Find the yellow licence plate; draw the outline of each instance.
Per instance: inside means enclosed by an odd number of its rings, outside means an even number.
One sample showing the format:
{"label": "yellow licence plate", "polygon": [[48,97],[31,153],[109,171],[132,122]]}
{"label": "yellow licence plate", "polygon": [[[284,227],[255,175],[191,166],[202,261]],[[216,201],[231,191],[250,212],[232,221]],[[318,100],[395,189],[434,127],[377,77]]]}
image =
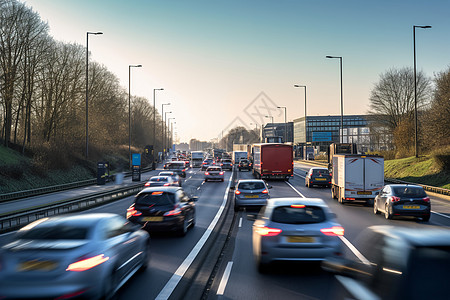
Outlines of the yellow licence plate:
{"label": "yellow licence plate", "polygon": [[142,220],[145,221],[154,222],[158,222],[163,221],[163,217],[162,216],[158,216],[156,217],[143,217]]}
{"label": "yellow licence plate", "polygon": [[287,239],[288,242],[291,243],[314,243],[315,241],[314,237],[304,236],[288,236]]}
{"label": "yellow licence plate", "polygon": [[259,198],[259,196],[257,195],[246,195],[245,198]]}
{"label": "yellow licence plate", "polygon": [[44,271],[50,271],[56,268],[57,267],[57,263],[50,261],[46,261],[30,260],[32,261],[27,261],[20,263],[18,267],[18,271],[37,271],[35,270]]}
{"label": "yellow licence plate", "polygon": [[315,178],[315,180],[320,181],[324,181],[327,179],[325,178]]}
{"label": "yellow licence plate", "polygon": [[357,194],[360,195],[372,195],[372,192],[370,191],[358,191]]}
{"label": "yellow licence plate", "polygon": [[403,209],[420,209],[420,206],[414,205],[405,205],[404,204]]}

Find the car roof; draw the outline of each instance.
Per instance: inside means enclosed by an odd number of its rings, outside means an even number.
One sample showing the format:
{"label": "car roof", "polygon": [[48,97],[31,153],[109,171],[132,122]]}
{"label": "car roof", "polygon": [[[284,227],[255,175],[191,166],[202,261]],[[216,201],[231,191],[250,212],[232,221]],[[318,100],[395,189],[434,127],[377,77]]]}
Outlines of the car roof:
{"label": "car roof", "polygon": [[412,187],[423,188],[422,186],[413,184],[389,184],[384,186],[397,187]]}
{"label": "car roof", "polygon": [[[54,216],[46,218],[40,219],[30,224],[30,225],[34,227],[41,226],[55,226],[66,225],[86,227],[90,227],[94,226],[103,220],[119,216],[119,215],[111,213],[89,213],[87,214],[71,214],[58,216]],[[22,228],[23,230],[29,229],[28,225]]]}
{"label": "car roof", "polygon": [[309,198],[293,197],[289,197],[287,198],[272,198],[267,200],[267,205],[276,207],[281,206],[300,205],[304,205],[311,206],[309,205],[324,207],[328,207],[328,206],[322,199],[316,198]]}
{"label": "car roof", "polygon": [[242,179],[238,180],[238,183],[245,182],[261,182],[265,183],[265,181],[261,179]]}
{"label": "car roof", "polygon": [[166,186],[168,187],[162,186],[158,186],[160,187],[151,187],[145,188],[138,193],[137,195],[144,193],[150,193],[159,191],[171,193],[175,193],[179,190],[182,190],[182,188],[180,187]]}
{"label": "car roof", "polygon": [[367,229],[378,232],[384,235],[392,237],[398,239],[406,240],[409,244],[420,247],[421,246],[450,246],[450,229],[445,228],[436,226],[432,226],[424,228],[417,230],[417,228],[412,228],[394,226],[386,225],[380,225],[376,226],[372,226]]}
{"label": "car roof", "polygon": [[324,167],[313,167],[309,169],[312,170],[327,170],[328,172],[328,169]]}

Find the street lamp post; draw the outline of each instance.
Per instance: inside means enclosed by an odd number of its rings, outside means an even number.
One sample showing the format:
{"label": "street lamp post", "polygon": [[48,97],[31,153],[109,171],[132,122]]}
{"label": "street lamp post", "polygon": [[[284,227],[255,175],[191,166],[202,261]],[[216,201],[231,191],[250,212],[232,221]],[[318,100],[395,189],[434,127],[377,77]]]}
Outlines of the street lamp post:
{"label": "street lamp post", "polygon": [[[153,155],[155,161],[155,154],[156,146],[156,144],[155,146],[156,140],[156,106],[155,91],[158,90],[164,90],[164,88],[156,88],[158,89],[153,89]],[[156,169],[155,162],[154,160],[153,165],[153,169]],[[161,117],[163,117],[162,115]]]}
{"label": "street lamp post", "polygon": [[[171,114],[173,112],[169,111],[171,112],[165,112],[164,115],[164,128],[163,135],[165,135],[165,130],[167,118],[167,114]],[[165,145],[163,142],[163,147],[165,150]]]}
{"label": "street lamp post", "polygon": [[417,159],[418,155],[418,123],[417,102],[417,87],[416,68],[416,57],[415,36],[415,30],[416,28],[420,28],[425,29],[432,28],[432,26],[418,26],[414,25],[413,28],[413,40],[414,60],[414,99],[415,119],[415,156]]}
{"label": "street lamp post", "polygon": [[[164,161],[165,153],[165,124],[163,118],[162,119],[162,137],[162,146],[163,144],[162,158]],[[166,105],[170,105],[170,103],[164,103],[166,104],[162,104],[162,117],[164,114],[164,106]]]}
{"label": "street lamp post", "polygon": [[86,113],[86,130],[85,128],[86,134],[86,147],[85,154],[87,160],[88,158],[88,145],[89,143],[88,124],[88,76],[89,56],[89,51],[88,46],[89,36],[90,34],[95,35],[99,35],[104,34],[101,32],[87,32],[86,35],[86,99],[85,103],[86,107],[85,111]]}
{"label": "street lamp post", "polygon": [[128,99],[129,105],[129,166],[131,170],[131,68],[134,67],[142,67],[142,65],[138,64],[140,65],[129,65],[129,95]]}
{"label": "street lamp post", "polygon": [[[165,133],[166,137],[166,145],[168,149],[170,149],[171,144],[170,142],[170,138],[169,134],[172,132],[169,130],[169,126],[170,126],[172,122],[170,121],[175,119],[173,116],[172,118],[168,118],[168,124],[170,125],[167,125],[167,133]],[[169,153],[170,150],[168,150]]]}
{"label": "street lamp post", "polygon": [[279,106],[276,108],[283,108],[284,110],[285,117],[284,120],[285,125],[284,140],[285,144],[287,141],[287,107],[283,106]]}
{"label": "street lamp post", "polygon": [[305,106],[304,110],[305,120],[305,146],[307,142],[307,103],[306,99],[307,93],[307,86],[305,85],[299,85],[295,84],[294,87],[297,88],[304,87],[305,89]]}
{"label": "street lamp post", "polygon": [[341,128],[340,141],[342,144],[343,140],[343,85],[342,66],[342,62],[343,58],[342,57],[334,56],[327,56],[325,57],[331,59],[338,58],[340,61],[340,75],[341,101]]}

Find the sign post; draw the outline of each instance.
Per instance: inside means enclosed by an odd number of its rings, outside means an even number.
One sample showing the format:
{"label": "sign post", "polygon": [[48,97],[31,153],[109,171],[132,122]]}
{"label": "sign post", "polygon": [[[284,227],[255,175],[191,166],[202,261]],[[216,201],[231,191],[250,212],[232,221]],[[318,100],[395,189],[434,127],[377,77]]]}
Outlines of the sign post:
{"label": "sign post", "polygon": [[141,181],[141,154],[137,153],[133,153],[132,156],[132,181]]}

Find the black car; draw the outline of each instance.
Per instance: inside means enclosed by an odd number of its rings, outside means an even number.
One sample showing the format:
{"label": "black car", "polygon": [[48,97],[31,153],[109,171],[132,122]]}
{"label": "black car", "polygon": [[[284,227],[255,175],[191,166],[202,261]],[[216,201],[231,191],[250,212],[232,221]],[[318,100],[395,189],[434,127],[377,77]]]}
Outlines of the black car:
{"label": "black car", "polygon": [[252,169],[252,165],[250,161],[247,159],[242,159],[239,161],[238,168],[240,172],[243,169],[245,169],[249,171]]}
{"label": "black car", "polygon": [[420,217],[423,221],[427,221],[430,219],[431,207],[430,199],[422,187],[417,185],[393,184],[384,186],[380,193],[375,197],[373,210],[376,215],[382,212],[385,214],[386,219],[391,219],[395,216],[407,216]]}
{"label": "black car", "polygon": [[313,186],[313,185],[320,186],[325,186],[329,187],[331,184],[331,176],[328,169],[327,168],[319,167],[313,167],[307,172],[306,173],[305,182],[305,186],[309,188]]}
{"label": "black car", "polygon": [[184,161],[171,161],[173,162],[169,162],[164,165],[164,169],[176,172],[180,177],[186,177],[186,166]]}
{"label": "black car", "polygon": [[223,169],[232,170],[233,166],[231,159],[222,159],[220,165],[222,168]]}
{"label": "black car", "polygon": [[207,170],[208,167],[211,166],[215,165],[215,163],[214,159],[210,158],[205,159],[202,163],[202,165],[201,169],[202,171]]}
{"label": "black car", "polygon": [[354,243],[360,252],[360,259],[332,258],[322,264],[323,269],[335,273],[339,283],[330,292],[335,300],[346,299],[381,299],[385,300],[406,299],[410,300],[429,299],[449,299],[448,285],[450,281],[450,229],[434,226],[428,226],[424,228],[409,228],[384,225],[386,226],[373,226],[363,231]]}
{"label": "black car", "polygon": [[178,187],[152,187],[144,189],[136,195],[134,202],[127,210],[127,218],[130,222],[141,225],[144,230],[151,231],[174,231],[183,236],[187,233],[188,228],[195,225],[196,215],[195,204],[196,198],[191,198],[187,196],[182,188]]}

